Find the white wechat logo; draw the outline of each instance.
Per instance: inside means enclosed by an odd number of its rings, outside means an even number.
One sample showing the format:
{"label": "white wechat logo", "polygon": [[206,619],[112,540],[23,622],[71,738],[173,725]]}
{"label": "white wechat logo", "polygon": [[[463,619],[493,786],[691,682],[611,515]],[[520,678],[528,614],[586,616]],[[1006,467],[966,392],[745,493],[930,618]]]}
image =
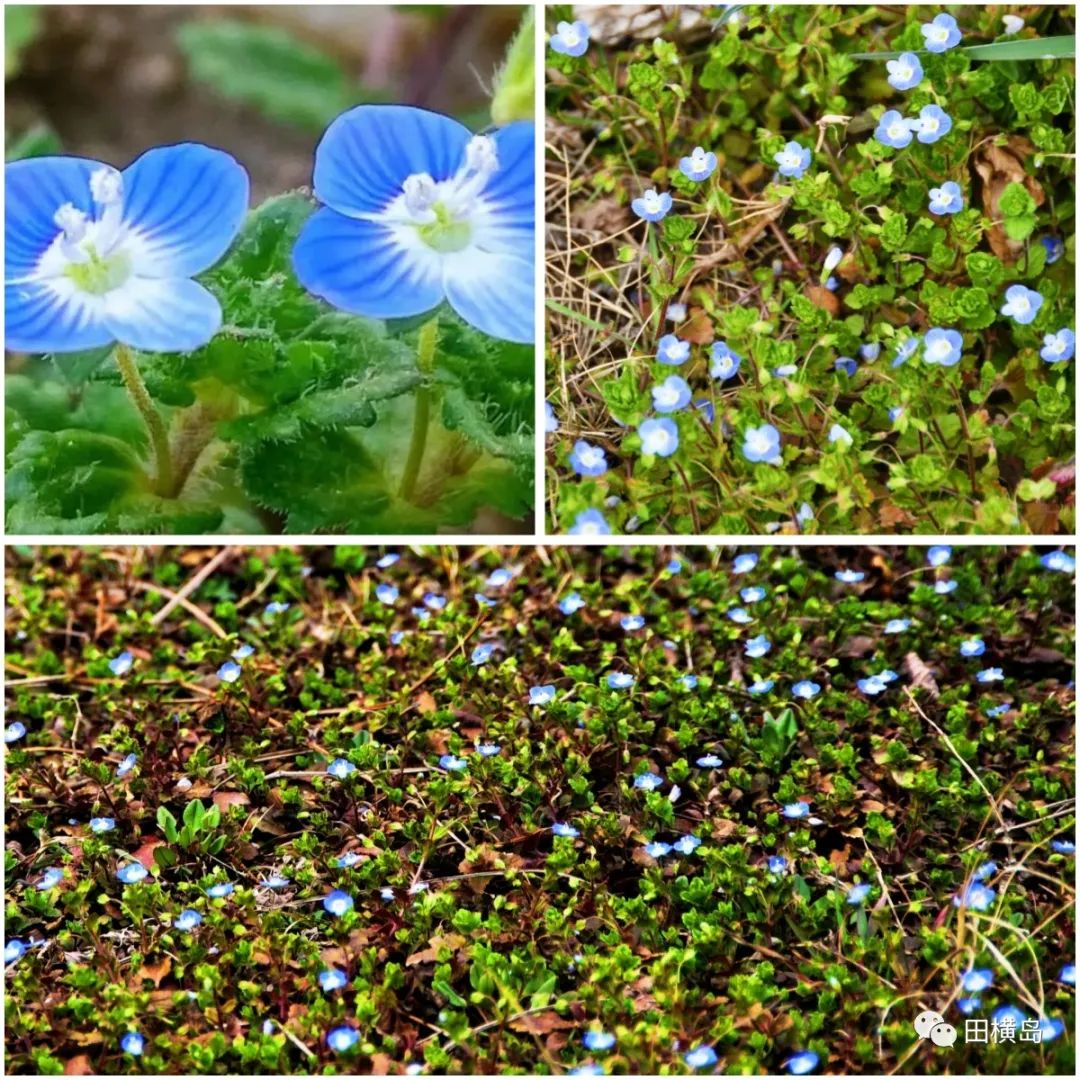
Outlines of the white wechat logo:
{"label": "white wechat logo", "polygon": [[928,1038],[936,1047],[950,1047],[955,1044],[957,1037],[956,1029],[945,1021],[941,1015],[931,1010],[927,1010],[919,1014],[914,1021],[914,1028],[920,1039],[924,1040]]}

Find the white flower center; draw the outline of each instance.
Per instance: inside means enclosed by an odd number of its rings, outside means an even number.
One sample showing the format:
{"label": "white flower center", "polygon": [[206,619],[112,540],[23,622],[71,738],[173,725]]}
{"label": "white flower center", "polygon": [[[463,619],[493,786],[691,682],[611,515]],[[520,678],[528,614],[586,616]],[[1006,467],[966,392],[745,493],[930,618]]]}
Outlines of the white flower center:
{"label": "white flower center", "polygon": [[937,117],[930,116],[921,118],[921,129],[924,133],[928,133],[932,134],[937,132],[940,126],[940,123]]}
{"label": "white flower center", "polygon": [[1031,305],[1026,295],[1022,295],[1013,300],[1012,305],[1013,311],[1018,315],[1027,313],[1030,309]]}
{"label": "white flower center", "polygon": [[887,129],[887,133],[890,138],[894,140],[899,140],[907,133],[908,129],[906,122],[901,118],[890,123]]}
{"label": "white flower center", "polygon": [[383,220],[414,226],[421,242],[441,254],[464,250],[472,240],[474,220],[479,208],[480,199],[490,178],[500,167],[495,141],[488,135],[474,135],[466,146],[463,163],[451,179],[437,182],[426,172],[412,174],[402,183],[402,193],[381,216]]}
{"label": "white flower center", "polygon": [[655,395],[655,400],[658,405],[674,405],[678,400],[679,396],[679,392],[676,388],[665,385],[657,388]]}
{"label": "white flower center", "polygon": [[643,194],[643,202],[648,213],[655,213],[659,212],[661,208],[660,197],[654,189],[650,189]]}
{"label": "white flower center", "polygon": [[771,443],[766,434],[762,432],[756,431],[750,434],[747,441],[752,452],[756,454],[763,454],[769,450]]}
{"label": "white flower center", "polygon": [[905,61],[898,61],[897,68],[895,73],[897,78],[901,81],[909,81],[912,77],[914,73],[914,69],[910,63]]}
{"label": "white flower center", "polygon": [[669,434],[666,430],[661,428],[654,431],[649,438],[649,444],[654,453],[666,449],[669,444],[670,440]]}
{"label": "white flower center", "polygon": [[575,27],[571,24],[563,23],[559,28],[559,33],[563,43],[567,47],[572,48],[580,44],[581,38]]}
{"label": "white flower center", "polygon": [[930,31],[929,40],[935,43],[943,43],[947,41],[949,32],[947,28],[939,26],[932,26]]}
{"label": "white flower center", "polygon": [[950,353],[952,348],[949,342],[945,339],[937,339],[927,349],[928,358],[933,362],[937,362],[947,357]]}
{"label": "white flower center", "polygon": [[1047,340],[1047,346],[1048,350],[1051,354],[1058,355],[1064,353],[1066,346],[1063,336],[1057,335],[1048,335]]}
{"label": "white flower center", "polygon": [[591,447],[582,451],[579,456],[582,463],[587,467],[595,467],[601,463],[601,451],[595,447]]}

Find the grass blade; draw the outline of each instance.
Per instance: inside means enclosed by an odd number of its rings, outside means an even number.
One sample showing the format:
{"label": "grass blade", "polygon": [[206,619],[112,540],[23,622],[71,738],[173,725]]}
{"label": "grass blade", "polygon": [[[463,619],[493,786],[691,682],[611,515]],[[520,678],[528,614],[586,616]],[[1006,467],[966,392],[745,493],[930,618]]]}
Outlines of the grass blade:
{"label": "grass blade", "polygon": [[[972,60],[995,62],[1014,61],[1025,61],[1041,59],[1070,59],[1075,57],[1075,35],[1061,35],[1051,37],[994,42],[990,44],[964,47],[955,50],[965,54]],[[902,52],[853,53],[851,59],[884,61],[898,58]],[[919,55],[933,55],[924,50],[913,50]]]}

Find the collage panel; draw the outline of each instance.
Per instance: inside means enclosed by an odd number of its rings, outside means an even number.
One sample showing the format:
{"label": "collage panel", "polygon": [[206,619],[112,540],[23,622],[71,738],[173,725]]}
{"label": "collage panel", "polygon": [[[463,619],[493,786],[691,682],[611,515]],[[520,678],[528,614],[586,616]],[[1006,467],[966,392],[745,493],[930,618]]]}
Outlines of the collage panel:
{"label": "collage panel", "polygon": [[1074,552],[1022,547],[765,547],[100,547],[11,546],[6,556],[6,1071],[16,1074],[849,1074],[1073,1074],[1075,817]]}
{"label": "collage panel", "polygon": [[535,12],[527,5],[6,5],[5,283],[6,527],[8,535],[532,534],[535,514]]}
{"label": "collage panel", "polygon": [[546,210],[547,523],[550,534],[740,535],[745,534],[1074,534],[1075,504],[1075,7],[1051,5],[553,5],[546,7]]}

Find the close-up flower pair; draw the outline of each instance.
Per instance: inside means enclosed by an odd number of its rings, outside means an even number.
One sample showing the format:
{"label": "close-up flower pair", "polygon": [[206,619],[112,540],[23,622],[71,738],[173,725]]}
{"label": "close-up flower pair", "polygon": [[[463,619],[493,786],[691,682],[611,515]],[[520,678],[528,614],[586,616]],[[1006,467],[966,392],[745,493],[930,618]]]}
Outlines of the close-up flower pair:
{"label": "close-up flower pair", "polygon": [[[534,336],[533,285],[533,124],[521,121],[478,135],[451,117],[407,105],[360,105],[331,122],[315,151],[313,191],[322,206],[306,223],[292,253],[292,265],[302,286],[338,309],[379,320],[424,315],[446,301],[463,320],[495,338],[529,344]],[[250,179],[244,166],[228,153],[196,142],[150,148],[124,170],[79,156],[30,158],[5,165],[5,346],[12,351],[65,354],[119,343],[145,352],[190,352],[208,343],[223,325],[220,300],[194,279],[221,259],[239,233],[248,209]]]}

